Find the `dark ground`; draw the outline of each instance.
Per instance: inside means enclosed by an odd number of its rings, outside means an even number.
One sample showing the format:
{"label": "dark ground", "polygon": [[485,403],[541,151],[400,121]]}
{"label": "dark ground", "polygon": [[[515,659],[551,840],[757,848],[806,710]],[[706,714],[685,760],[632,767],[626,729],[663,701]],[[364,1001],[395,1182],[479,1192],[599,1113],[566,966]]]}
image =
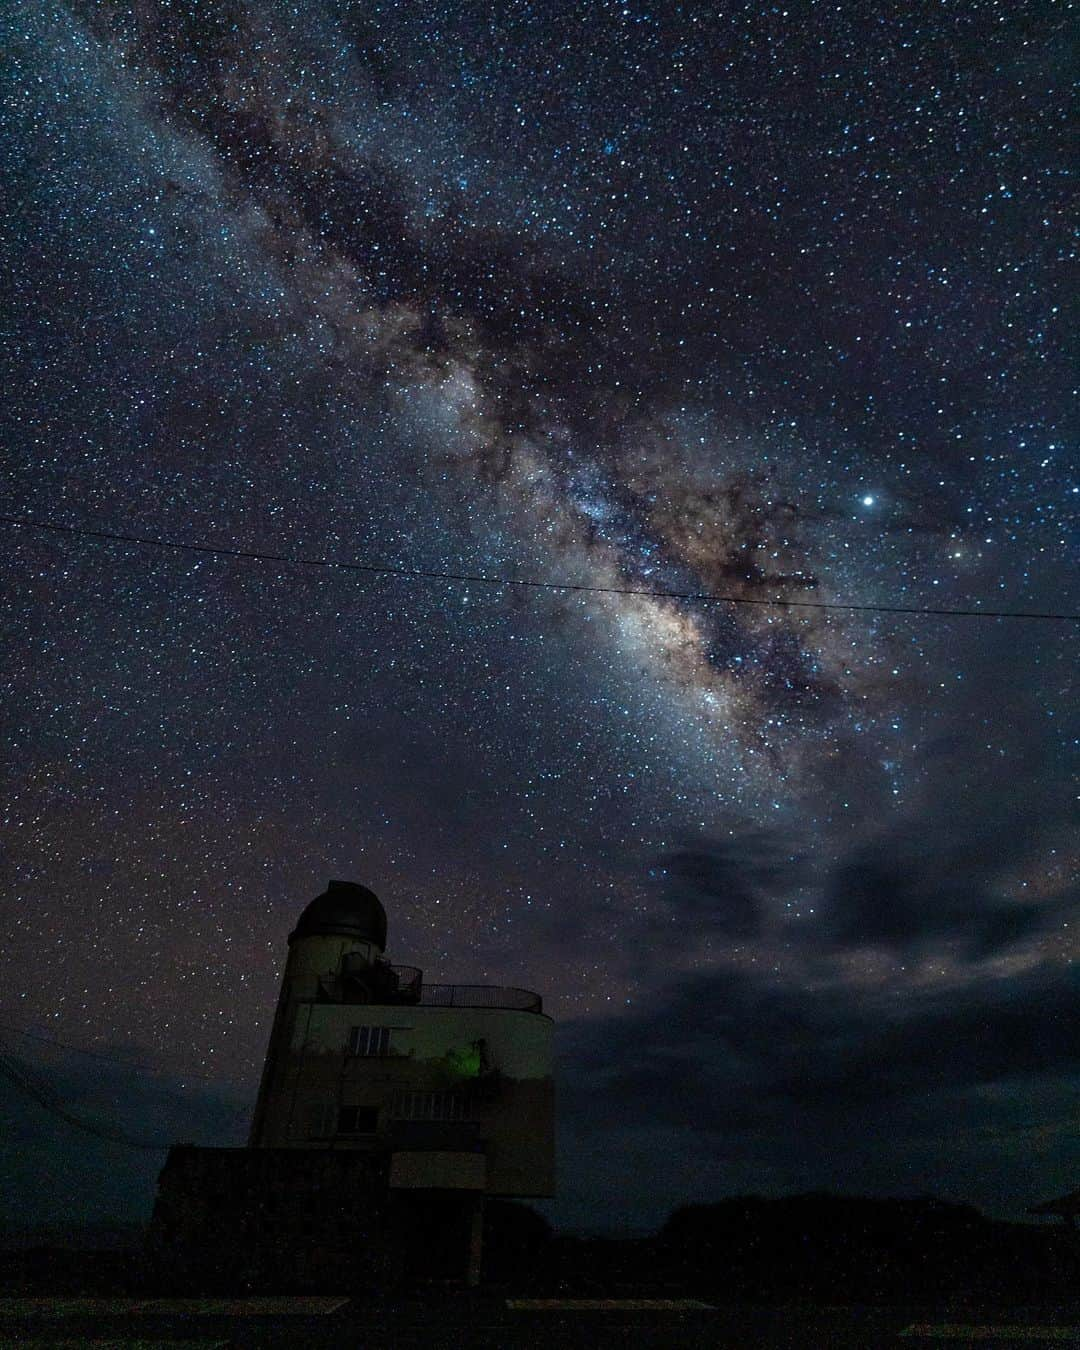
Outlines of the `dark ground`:
{"label": "dark ground", "polygon": [[[813,1195],[771,1200],[751,1197],[681,1208],[651,1238],[621,1239],[558,1235],[528,1206],[491,1201],[486,1214],[484,1283],[480,1291],[406,1279],[393,1294],[374,1297],[360,1286],[307,1288],[282,1285],[235,1287],[229,1279],[208,1276],[205,1288],[186,1288],[150,1258],[140,1229],[91,1235],[4,1235],[0,1245],[0,1349],[93,1346],[98,1350],[186,1344],[192,1350],[220,1347],[346,1347],[356,1350],[558,1347],[695,1348],[866,1350],[892,1346],[1080,1346],[1080,1234],[1059,1224],[1018,1224],[989,1220],[971,1208],[925,1199],[887,1201]],[[323,1316],[280,1311],[258,1315],[132,1310],[131,1302],[195,1294],[230,1296],[354,1295]],[[636,1298],[704,1301],[705,1309],[515,1309],[507,1299],[624,1300]],[[61,1301],[96,1299],[94,1313]],[[52,1300],[32,1312],[25,1299]]]}
{"label": "dark ground", "polygon": [[[860,1307],[812,1308],[731,1305],[711,1311],[674,1312],[620,1311],[517,1312],[507,1308],[504,1298],[489,1292],[482,1295],[435,1295],[374,1305],[355,1300],[331,1315],[311,1317],[66,1317],[0,1318],[0,1347],[19,1345],[30,1350],[79,1345],[135,1347],[185,1342],[191,1347],[294,1347],[298,1350],[345,1347],[361,1350],[458,1349],[515,1350],[519,1347],[669,1347],[673,1350],[751,1350],[831,1350],[870,1350],[874,1347],[1004,1345],[1011,1347],[1080,1346],[1080,1307],[1035,1309]],[[944,1327],[954,1328],[954,1334],[942,1338]]]}

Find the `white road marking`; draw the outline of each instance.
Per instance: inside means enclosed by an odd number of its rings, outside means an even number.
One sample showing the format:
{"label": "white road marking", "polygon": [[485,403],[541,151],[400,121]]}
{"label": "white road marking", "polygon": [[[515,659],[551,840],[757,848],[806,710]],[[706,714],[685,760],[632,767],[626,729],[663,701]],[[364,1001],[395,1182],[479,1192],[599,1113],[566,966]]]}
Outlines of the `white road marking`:
{"label": "white road marking", "polygon": [[229,1344],[228,1340],[168,1340],[139,1338],[135,1339],[122,1339],[112,1338],[89,1341],[85,1338],[74,1340],[50,1338],[46,1340],[24,1338],[17,1341],[0,1338],[0,1350],[88,1350],[88,1346],[95,1350],[227,1350]]}
{"label": "white road marking", "polygon": [[914,1324],[901,1332],[900,1336],[948,1340],[1025,1340],[1056,1341],[1080,1346],[1080,1326],[1048,1325],[1035,1326],[1016,1324],[1004,1325]]}
{"label": "white road marking", "polygon": [[692,1310],[713,1310],[713,1305],[694,1299],[670,1299],[656,1298],[622,1299],[584,1298],[580,1299],[506,1299],[506,1306],[512,1310],[565,1311],[594,1310],[609,1311],[622,1311],[654,1310],[665,1311]]}
{"label": "white road marking", "polygon": [[71,1317],[75,1316],[104,1317],[140,1315],[171,1316],[240,1316],[325,1315],[340,1309],[349,1301],[347,1296],[298,1296],[292,1297],[209,1298],[110,1298],[0,1298],[0,1317]]}

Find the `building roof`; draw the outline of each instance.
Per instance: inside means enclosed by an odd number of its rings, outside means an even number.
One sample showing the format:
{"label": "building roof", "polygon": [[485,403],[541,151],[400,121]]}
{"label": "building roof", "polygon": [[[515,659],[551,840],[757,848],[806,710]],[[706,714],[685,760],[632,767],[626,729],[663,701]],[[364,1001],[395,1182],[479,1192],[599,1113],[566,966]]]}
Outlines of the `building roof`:
{"label": "building roof", "polygon": [[330,880],[325,891],[307,905],[290,936],[290,943],[297,938],[312,936],[340,935],[374,943],[381,950],[385,950],[387,931],[387,915],[379,899],[371,890],[357,883],[338,880]]}

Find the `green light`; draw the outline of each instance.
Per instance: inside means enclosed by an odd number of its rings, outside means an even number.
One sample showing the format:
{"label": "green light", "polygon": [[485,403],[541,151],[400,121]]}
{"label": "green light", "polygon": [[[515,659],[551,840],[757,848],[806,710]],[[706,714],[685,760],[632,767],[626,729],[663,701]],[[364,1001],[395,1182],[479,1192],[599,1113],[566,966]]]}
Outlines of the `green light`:
{"label": "green light", "polygon": [[484,1067],[481,1041],[474,1041],[467,1048],[447,1050],[445,1057],[449,1071],[459,1078],[479,1078]]}

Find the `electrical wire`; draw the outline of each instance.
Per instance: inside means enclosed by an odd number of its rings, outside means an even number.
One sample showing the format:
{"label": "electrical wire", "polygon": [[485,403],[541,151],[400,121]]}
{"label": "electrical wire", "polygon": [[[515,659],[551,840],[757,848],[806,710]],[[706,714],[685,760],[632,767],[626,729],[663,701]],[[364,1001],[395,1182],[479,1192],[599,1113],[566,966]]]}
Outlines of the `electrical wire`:
{"label": "electrical wire", "polygon": [[[246,1086],[234,1080],[225,1080],[216,1075],[183,1069],[165,1064],[159,1066],[79,1046],[4,1022],[0,1022],[0,1032],[5,1032],[60,1048],[70,1052],[116,1064],[123,1067],[140,1070],[153,1075],[167,1074],[180,1079],[195,1078],[222,1086]],[[0,1008],[0,1014],[8,1011]]]}
{"label": "electrical wire", "polygon": [[739,605],[793,609],[858,612],[935,617],[1034,620],[1080,623],[1080,613],[946,608],[765,598],[548,581],[516,577],[502,577],[299,556],[178,541],[63,524],[0,513],[0,523],[107,542],[238,559],[346,572],[381,575],[402,579],[416,579],[573,593],[601,594],[678,600],[697,603]]}
{"label": "electrical wire", "polygon": [[[46,1110],[72,1126],[104,1141],[146,1151],[164,1152],[171,1147],[170,1143],[141,1139],[119,1127],[100,1122],[68,1107],[46,1079],[24,1060],[12,1053],[0,1034],[0,1077],[5,1078]],[[141,1069],[150,1074],[163,1072],[149,1066],[94,1051],[68,1045],[61,1041],[0,1023],[0,1029],[24,1037],[50,1044],[72,1052],[115,1063],[129,1069]],[[175,1070],[164,1070],[181,1076],[209,1079],[207,1074],[180,1074]],[[236,1114],[246,1113],[246,1107],[237,1107]]]}
{"label": "electrical wire", "polygon": [[171,1146],[167,1143],[141,1139],[131,1135],[121,1128],[100,1123],[68,1108],[49,1084],[32,1069],[7,1051],[0,1041],[0,1074],[49,1112],[74,1127],[107,1142],[147,1151],[164,1152]]}

